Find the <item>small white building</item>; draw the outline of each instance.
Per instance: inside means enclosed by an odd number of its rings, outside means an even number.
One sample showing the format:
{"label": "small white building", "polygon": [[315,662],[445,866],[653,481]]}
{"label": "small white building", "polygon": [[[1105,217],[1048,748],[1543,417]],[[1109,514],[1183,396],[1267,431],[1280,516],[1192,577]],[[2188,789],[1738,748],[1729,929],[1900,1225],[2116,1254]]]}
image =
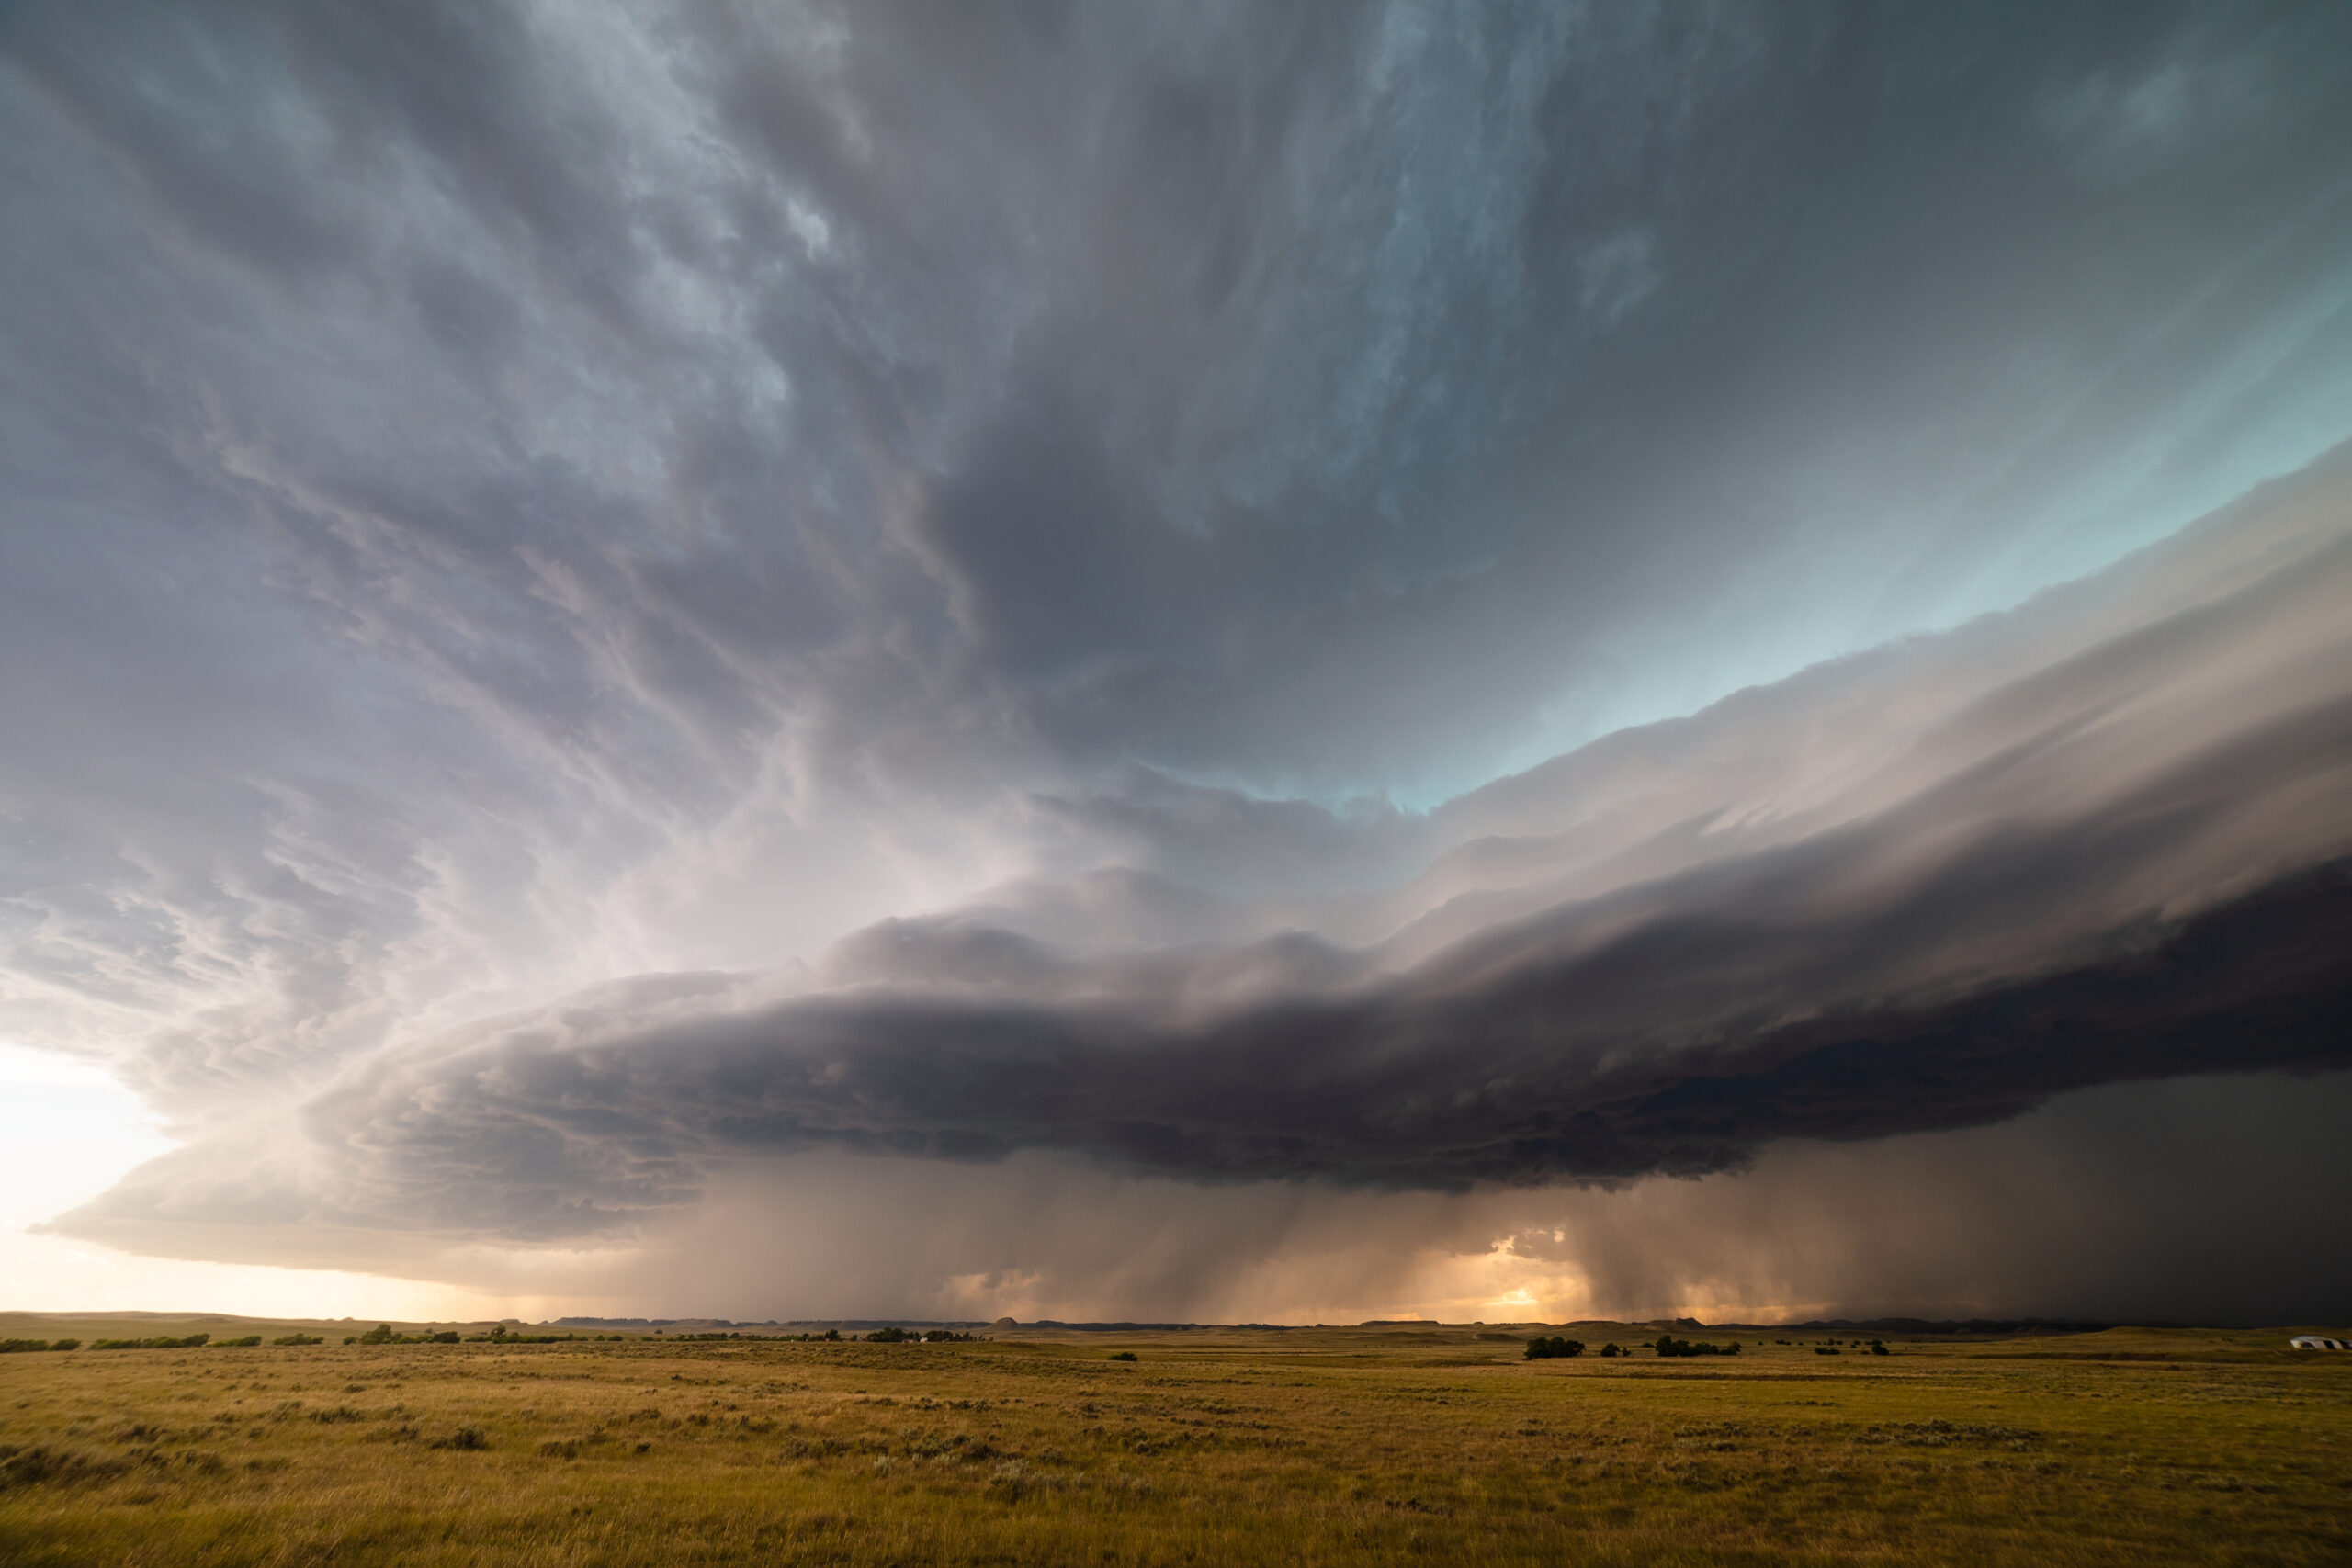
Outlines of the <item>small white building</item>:
{"label": "small white building", "polygon": [[2352,1341],[2338,1338],[2310,1335],[2296,1337],[2290,1340],[2290,1348],[2301,1350],[2344,1350],[2352,1349]]}

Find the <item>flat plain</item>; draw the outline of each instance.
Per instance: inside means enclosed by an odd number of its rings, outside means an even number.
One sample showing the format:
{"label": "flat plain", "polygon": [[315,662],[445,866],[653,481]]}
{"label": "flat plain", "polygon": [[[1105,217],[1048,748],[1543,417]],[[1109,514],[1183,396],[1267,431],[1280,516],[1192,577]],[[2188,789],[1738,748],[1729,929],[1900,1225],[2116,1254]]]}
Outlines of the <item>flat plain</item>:
{"label": "flat plain", "polygon": [[[1011,1331],[956,1345],[676,1341],[652,1336],[548,1344],[340,1345],[365,1325],[327,1325],[321,1345],[0,1354],[0,1563],[40,1564],[1351,1563],[2346,1563],[2352,1552],[2352,1356],[2288,1351],[2285,1331],[2140,1330],[2015,1338],[1889,1336],[1883,1358],[1839,1331],[1674,1331],[1742,1344],[1735,1357],[1523,1359],[1522,1339],[1541,1331],[1634,1345],[1668,1325],[1600,1325],[1146,1332]],[[0,1314],[0,1336],[280,1332],[296,1325],[209,1320],[113,1325]]]}

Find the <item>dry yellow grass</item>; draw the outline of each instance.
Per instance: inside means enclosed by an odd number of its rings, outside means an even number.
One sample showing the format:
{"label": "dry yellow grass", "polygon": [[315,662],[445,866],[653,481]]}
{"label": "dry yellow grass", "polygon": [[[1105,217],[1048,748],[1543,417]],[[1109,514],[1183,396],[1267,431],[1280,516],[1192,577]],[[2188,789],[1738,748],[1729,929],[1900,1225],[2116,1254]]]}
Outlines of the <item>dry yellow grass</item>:
{"label": "dry yellow grass", "polygon": [[[2132,1331],[2060,1338],[1894,1346],[1892,1357],[1815,1355],[1813,1336],[1745,1333],[1738,1359],[1528,1361],[1493,1329],[1363,1329],[1120,1335],[1016,1334],[961,1346],[610,1343],[298,1348],[0,1355],[0,1562],[32,1564],[1112,1563],[2346,1562],[2352,1551],[2352,1358],[2290,1354],[2280,1334]],[[1577,1337],[1632,1342],[1657,1330],[1589,1325]]]}

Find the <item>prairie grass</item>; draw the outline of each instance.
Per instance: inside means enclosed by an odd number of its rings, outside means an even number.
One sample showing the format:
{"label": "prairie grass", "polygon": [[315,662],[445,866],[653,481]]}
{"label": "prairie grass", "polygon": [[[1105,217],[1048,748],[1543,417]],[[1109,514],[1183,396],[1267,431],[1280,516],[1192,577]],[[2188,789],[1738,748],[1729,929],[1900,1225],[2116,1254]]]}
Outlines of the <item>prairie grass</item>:
{"label": "prairie grass", "polygon": [[[59,1352],[0,1358],[0,1563],[51,1564],[1261,1563],[2322,1563],[2352,1562],[2352,1357],[2293,1356],[2280,1336],[2128,1330],[2053,1339],[1890,1344],[1891,1355],[1815,1356],[1820,1336],[1746,1333],[1737,1358],[1524,1359],[1521,1341],[1475,1328],[1009,1335],[956,1345],[604,1342],[278,1347]],[[1578,1325],[1586,1341],[1654,1339],[1655,1326]]]}

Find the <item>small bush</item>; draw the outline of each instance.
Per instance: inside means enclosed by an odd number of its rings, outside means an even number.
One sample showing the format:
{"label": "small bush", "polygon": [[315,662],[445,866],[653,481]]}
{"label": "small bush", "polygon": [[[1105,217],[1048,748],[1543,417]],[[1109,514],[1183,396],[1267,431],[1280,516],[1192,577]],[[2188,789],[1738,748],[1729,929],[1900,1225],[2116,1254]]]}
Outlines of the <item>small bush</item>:
{"label": "small bush", "polygon": [[1530,1340],[1525,1347],[1524,1359],[1575,1358],[1581,1355],[1585,1348],[1584,1342],[1562,1337],[1538,1337]]}
{"label": "small bush", "polygon": [[579,1456],[578,1441],[567,1439],[550,1439],[540,1444],[538,1450],[541,1457],[553,1459],[576,1460]]}
{"label": "small bush", "polygon": [[294,1347],[318,1345],[323,1342],[322,1337],[297,1332],[270,1340],[271,1345],[278,1347]]}
{"label": "small bush", "polygon": [[1815,1354],[1832,1356],[1838,1355],[1843,1352],[1838,1348],[1830,1345],[1818,1345],[1814,1348]]}
{"label": "small bush", "polygon": [[482,1450],[489,1447],[486,1438],[480,1428],[472,1426],[462,1426],[446,1437],[434,1439],[428,1446],[435,1450]]}
{"label": "small bush", "polygon": [[1107,1359],[1113,1361],[1135,1362],[1139,1359],[1137,1354],[1131,1350],[1121,1350],[1110,1354]]}
{"label": "small bush", "polygon": [[216,1342],[216,1348],[252,1348],[261,1346],[262,1337],[257,1334],[236,1338],[223,1340]]}
{"label": "small bush", "polygon": [[1622,1348],[1614,1342],[1604,1343],[1599,1353],[1603,1359],[1612,1359],[1627,1354]]}

